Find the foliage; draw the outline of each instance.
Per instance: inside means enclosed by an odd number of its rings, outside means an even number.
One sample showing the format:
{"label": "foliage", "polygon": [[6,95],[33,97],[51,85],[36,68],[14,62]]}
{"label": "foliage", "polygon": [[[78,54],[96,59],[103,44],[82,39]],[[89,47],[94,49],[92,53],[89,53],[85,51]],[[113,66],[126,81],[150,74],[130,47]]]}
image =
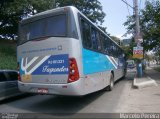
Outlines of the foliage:
{"label": "foliage", "polygon": [[143,14],[142,18],[141,22],[142,20],[142,30],[144,34],[144,47],[148,50],[160,51],[160,33],[159,35],[160,29],[160,1],[153,1],[152,3],[150,2],[146,2],[146,6],[145,10],[142,10],[142,14]]}
{"label": "foliage", "polygon": [[[55,7],[67,6],[72,5],[76,7],[90,19],[95,23],[98,24],[102,24],[104,21],[105,14],[102,10],[102,8],[101,3],[97,0],[1,0],[0,3],[0,39],[10,39],[15,40],[17,36],[18,32],[18,24],[20,20],[27,17],[43,11],[54,8]],[[105,31],[106,28],[104,27],[100,27],[101,29]]]}
{"label": "foliage", "polygon": [[133,38],[130,40],[132,40],[130,44],[128,45],[130,46],[126,46],[122,44],[121,47],[124,51],[126,55],[127,59],[132,59],[133,53],[133,47],[137,46],[136,45]]}
{"label": "foliage", "polygon": [[18,28],[18,24],[20,20],[36,13],[41,12],[45,10],[53,8],[54,2],[53,0],[20,0],[1,0],[0,3],[0,35],[0,39],[10,39],[15,40],[17,36]]}
{"label": "foliage", "polygon": [[57,3],[58,1],[58,6],[62,7],[63,6],[75,6],[77,8],[84,14],[93,22],[97,24],[100,24],[98,23],[102,24],[104,21],[105,14],[102,10],[102,6],[100,2],[97,0],[58,0]]}
{"label": "foliage", "polygon": [[[145,7],[142,11],[141,9],[140,22],[141,29],[143,36],[143,37],[144,43],[143,41],[144,50],[147,51],[152,50],[156,52],[159,52],[160,55],[160,33],[159,35],[160,31],[160,1],[158,0],[153,0],[152,2],[148,1],[146,1],[145,6]],[[134,20],[134,16],[130,16],[124,24],[126,27],[127,25],[128,33],[133,33],[134,35],[134,28],[135,24]]]}
{"label": "foliage", "polygon": [[160,72],[160,67],[156,67],[155,70]]}
{"label": "foliage", "polygon": [[120,44],[121,41],[119,40],[121,39],[115,36],[110,36],[112,40],[114,40],[119,46]]}
{"label": "foliage", "polygon": [[156,57],[152,54],[145,54],[145,59],[148,61],[154,60],[155,58]]}
{"label": "foliage", "polygon": [[0,69],[12,69],[14,70],[18,67],[15,66],[17,66],[16,55],[16,43],[8,40],[0,40],[1,47],[0,48]]}
{"label": "foliage", "polygon": [[98,25],[98,27],[108,35],[111,35],[105,30],[108,28]]}

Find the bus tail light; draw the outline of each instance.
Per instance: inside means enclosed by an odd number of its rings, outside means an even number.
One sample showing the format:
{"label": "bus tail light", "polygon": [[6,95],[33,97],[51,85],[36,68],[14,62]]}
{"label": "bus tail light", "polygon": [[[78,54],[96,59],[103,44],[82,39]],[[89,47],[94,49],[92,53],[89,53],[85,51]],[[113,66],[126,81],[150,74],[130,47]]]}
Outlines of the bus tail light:
{"label": "bus tail light", "polygon": [[68,83],[70,83],[78,80],[79,78],[79,73],[77,63],[75,58],[70,58],[69,61],[69,70]]}
{"label": "bus tail light", "polygon": [[20,68],[19,63],[18,61],[17,66],[18,76],[18,80],[21,81],[21,77],[19,72]]}
{"label": "bus tail light", "polygon": [[17,71],[19,71],[20,70],[20,66],[18,61],[17,66]]}
{"label": "bus tail light", "polygon": [[18,81],[21,81],[21,77],[19,73],[18,74]]}

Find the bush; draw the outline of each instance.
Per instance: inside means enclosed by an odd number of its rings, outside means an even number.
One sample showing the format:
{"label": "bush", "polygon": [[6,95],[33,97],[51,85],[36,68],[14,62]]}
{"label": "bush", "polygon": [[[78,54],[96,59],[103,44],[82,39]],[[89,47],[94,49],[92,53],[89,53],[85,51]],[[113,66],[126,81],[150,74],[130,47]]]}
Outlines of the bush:
{"label": "bush", "polygon": [[156,71],[160,72],[160,67],[157,67],[153,69],[157,70]]}
{"label": "bush", "polygon": [[0,69],[11,69],[15,70],[17,68],[16,53],[16,43],[15,43],[11,41],[5,41],[7,40],[3,41],[0,40]]}

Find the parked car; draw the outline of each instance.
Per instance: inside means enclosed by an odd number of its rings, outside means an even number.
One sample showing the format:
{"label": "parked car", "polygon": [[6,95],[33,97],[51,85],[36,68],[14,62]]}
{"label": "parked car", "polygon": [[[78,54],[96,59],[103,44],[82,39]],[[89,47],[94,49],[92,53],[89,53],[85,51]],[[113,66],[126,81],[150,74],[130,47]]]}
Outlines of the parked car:
{"label": "parked car", "polygon": [[18,87],[18,72],[14,70],[0,70],[0,100],[1,100],[15,96],[22,94],[19,90]]}
{"label": "parked car", "polygon": [[134,60],[127,60],[127,68],[131,69],[135,68],[135,65]]}

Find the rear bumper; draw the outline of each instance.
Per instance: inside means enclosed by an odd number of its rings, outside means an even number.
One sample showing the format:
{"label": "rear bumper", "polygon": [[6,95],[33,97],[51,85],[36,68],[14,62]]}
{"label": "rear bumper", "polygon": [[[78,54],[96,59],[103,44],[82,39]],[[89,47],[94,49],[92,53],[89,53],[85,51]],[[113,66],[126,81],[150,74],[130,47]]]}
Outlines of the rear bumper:
{"label": "rear bumper", "polygon": [[[82,83],[83,79],[78,79],[80,80],[71,83],[63,84],[49,84],[33,83],[26,83],[19,81],[18,82],[18,86],[20,91],[25,92],[34,93],[41,94],[50,94],[63,95],[78,96],[85,95],[83,81]],[[38,90],[39,89],[46,89],[49,91],[46,93],[39,93]]]}

